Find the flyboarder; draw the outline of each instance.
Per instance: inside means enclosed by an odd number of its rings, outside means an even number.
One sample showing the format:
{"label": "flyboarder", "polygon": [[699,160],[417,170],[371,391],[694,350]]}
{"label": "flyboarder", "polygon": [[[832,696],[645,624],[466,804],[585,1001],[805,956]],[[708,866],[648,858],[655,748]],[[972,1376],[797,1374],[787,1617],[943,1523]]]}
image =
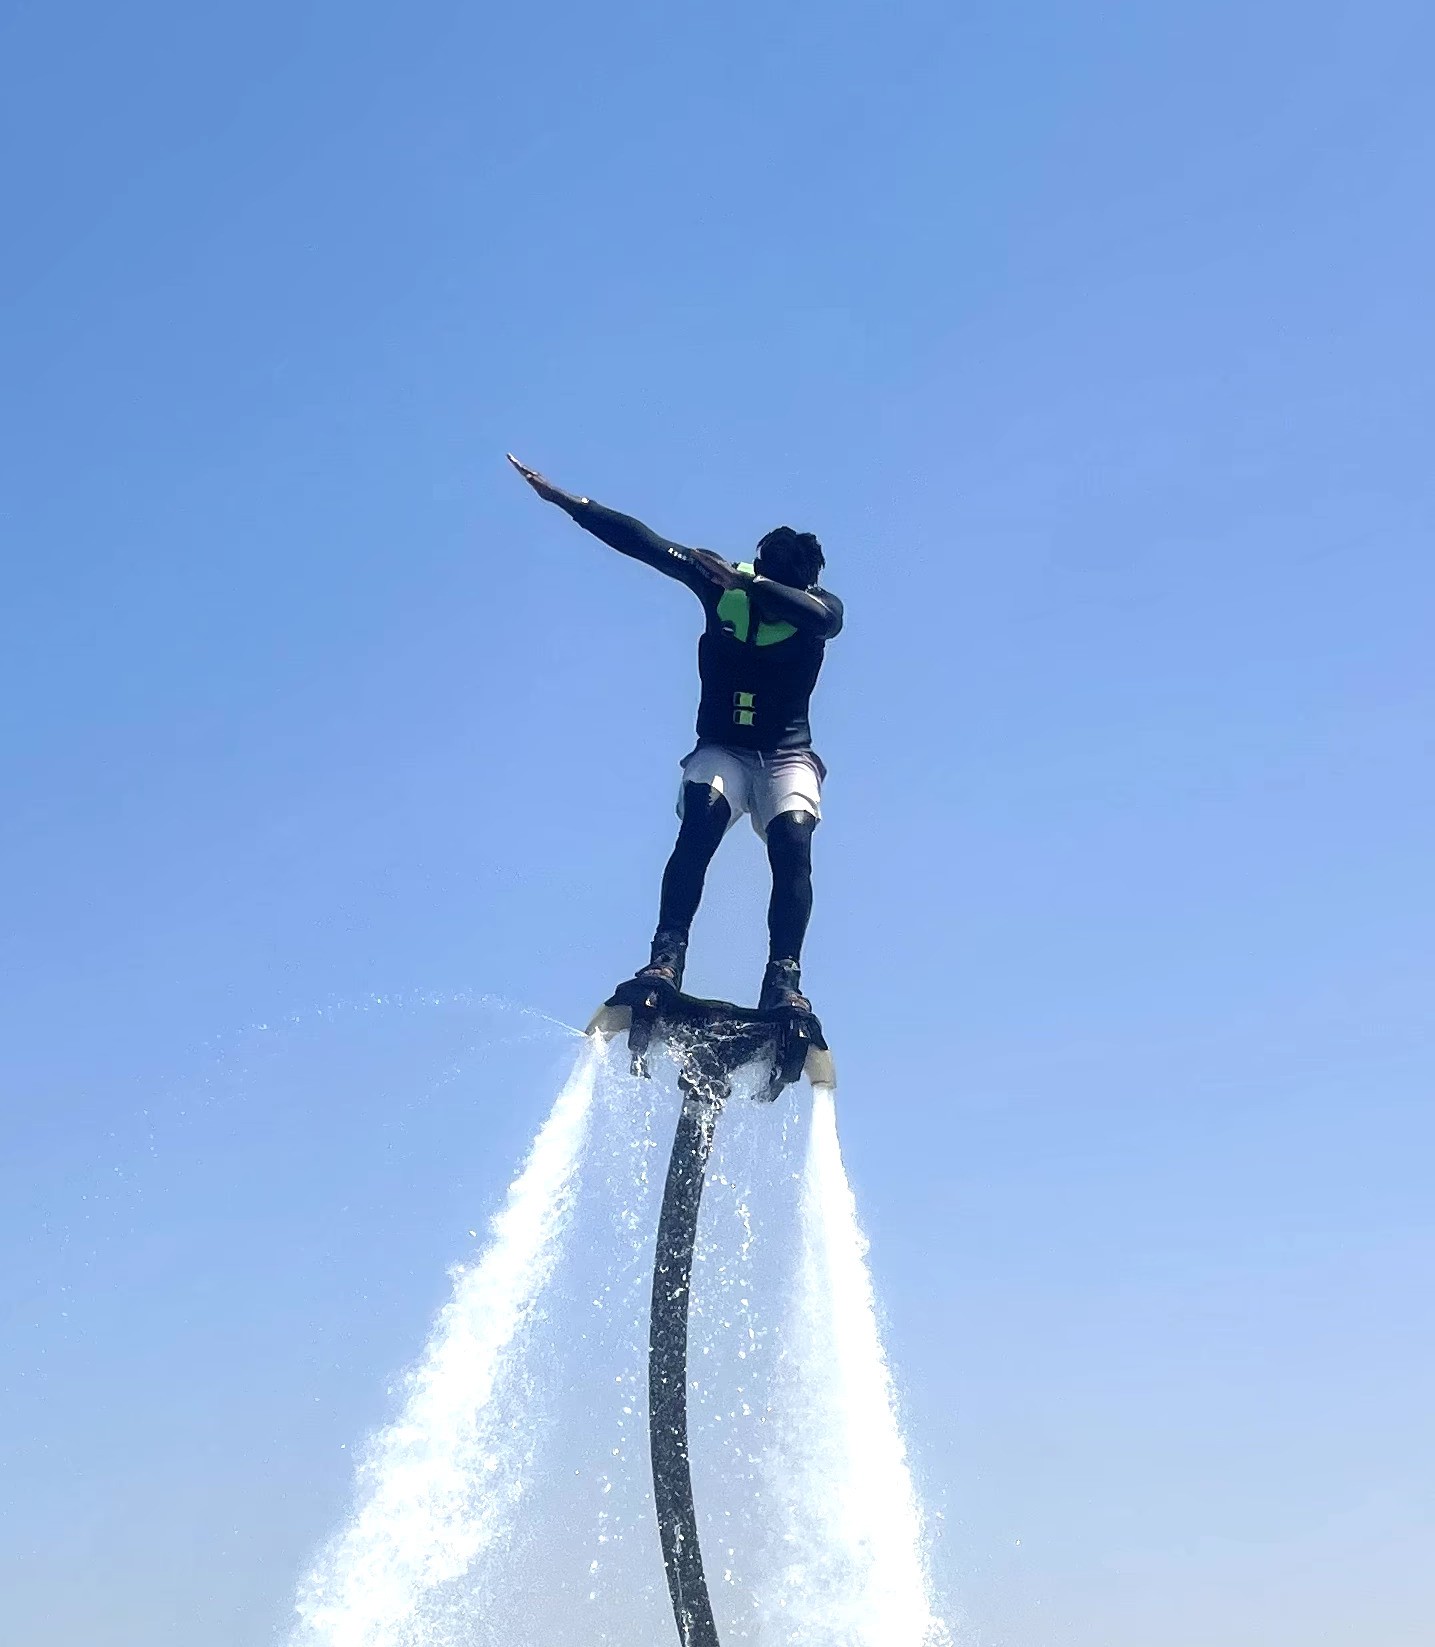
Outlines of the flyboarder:
{"label": "flyboarder", "polygon": [[[739,1069],[765,1062],[767,1082],[755,1096],[770,1101],[805,1075],[814,1088],[835,1086],[835,1069],[821,1026],[801,991],[800,954],[812,908],[811,842],[820,814],[823,766],[811,747],[809,705],[828,641],[842,629],[842,603],[817,585],[825,560],[817,537],[780,526],[761,538],[751,563],[734,565],[712,551],[675,544],[633,518],[563,490],[510,456],[510,461],[536,493],[611,547],[683,583],[699,597],[706,619],[697,654],[701,689],[696,746],[683,762],[678,840],[664,872],[658,923],[648,964],[619,986],[588,1027],[605,1042],[625,1030],[633,1075],[648,1076],[647,1051],[657,1036],[673,1058],[682,1099],[659,1217],[649,1334],[649,1426],[655,1512],[675,1622],[682,1647],[720,1647],[701,1555],[689,1455],[688,1392],[688,1313],[700,1204],[717,1119]],[[690,927],[699,906],[707,869],[728,827],[746,811],[767,849],[772,872],[768,960],[756,1009],[681,994]]]}
{"label": "flyboarder", "polygon": [[697,649],[701,691],[695,749],[683,760],[677,841],[663,876],[659,916],[649,961],[635,979],[681,991],[691,924],[700,904],[707,869],[727,829],[745,812],[767,849],[773,880],[768,914],[769,954],[757,1010],[811,1014],[810,1003],[801,995],[800,955],[812,908],[811,841],[820,816],[824,766],[812,748],[808,706],[824,659],[825,645],[842,629],[843,604],[818,584],[825,560],[818,537],[782,525],[760,539],[751,563],[733,564],[710,550],[680,546],[628,516],[558,487],[510,455],[509,460],[533,490],[607,545],[687,585],[700,599],[707,621]]}

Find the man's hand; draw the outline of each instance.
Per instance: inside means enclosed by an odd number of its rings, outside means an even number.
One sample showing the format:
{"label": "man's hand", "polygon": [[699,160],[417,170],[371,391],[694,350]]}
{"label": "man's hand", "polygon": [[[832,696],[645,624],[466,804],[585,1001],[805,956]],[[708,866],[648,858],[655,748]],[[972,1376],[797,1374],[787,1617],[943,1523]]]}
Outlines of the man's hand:
{"label": "man's hand", "polygon": [[689,551],[693,562],[707,579],[722,590],[731,590],[744,585],[750,580],[738,567],[710,550],[695,548]]}
{"label": "man's hand", "polygon": [[566,500],[572,500],[572,496],[556,486],[539,473],[525,466],[513,454],[509,453],[507,459],[539,496],[546,501],[560,505]]}

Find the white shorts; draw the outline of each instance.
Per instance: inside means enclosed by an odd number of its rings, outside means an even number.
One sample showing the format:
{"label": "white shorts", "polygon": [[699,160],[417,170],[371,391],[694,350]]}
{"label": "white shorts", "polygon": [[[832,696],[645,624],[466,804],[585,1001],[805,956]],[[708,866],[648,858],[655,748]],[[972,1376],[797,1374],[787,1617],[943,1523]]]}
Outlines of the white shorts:
{"label": "white shorts", "polygon": [[[821,792],[824,770],[819,759],[809,750],[763,752],[735,749],[714,743],[702,743],[682,762],[683,786],[692,783],[713,787],[725,797],[732,813],[730,824],[746,813],[759,837],[765,839],[767,827],[777,817],[788,811],[805,811],[821,819]],[[677,810],[680,818],[683,811],[684,787],[680,787]]]}

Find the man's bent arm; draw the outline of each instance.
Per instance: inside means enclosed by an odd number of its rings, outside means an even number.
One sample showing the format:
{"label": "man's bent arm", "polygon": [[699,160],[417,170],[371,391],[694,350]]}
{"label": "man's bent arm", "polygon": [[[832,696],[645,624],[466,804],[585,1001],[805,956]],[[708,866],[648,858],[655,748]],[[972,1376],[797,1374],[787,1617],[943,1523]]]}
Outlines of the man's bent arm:
{"label": "man's bent arm", "polygon": [[745,583],[762,616],[770,621],[786,622],[798,629],[830,640],[841,631],[843,620],[843,608],[838,598],[825,592],[818,594],[800,590],[774,580],[754,575]]}
{"label": "man's bent arm", "polygon": [[[611,547],[687,584],[699,594],[712,579],[695,560],[694,551],[659,536],[642,522],[587,499],[567,496],[555,500],[576,522]],[[817,595],[750,573],[735,581],[750,592],[763,616],[770,621],[787,622],[800,630],[831,640],[841,629],[844,616],[840,600],[826,593]]]}

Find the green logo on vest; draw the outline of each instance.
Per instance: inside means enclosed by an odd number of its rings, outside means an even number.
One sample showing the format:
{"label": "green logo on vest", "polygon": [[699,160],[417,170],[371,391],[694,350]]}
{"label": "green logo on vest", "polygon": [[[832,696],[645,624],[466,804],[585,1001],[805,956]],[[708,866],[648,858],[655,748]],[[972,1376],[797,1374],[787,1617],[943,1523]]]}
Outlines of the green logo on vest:
{"label": "green logo on vest", "polygon": [[[759,619],[753,636],[751,600],[745,588],[725,591],[718,604],[717,615],[722,626],[741,643],[748,643],[750,638],[760,647],[777,644],[794,636],[798,632],[794,626],[785,622],[771,623]],[[738,568],[747,574],[754,570],[751,563],[745,563]]]}

